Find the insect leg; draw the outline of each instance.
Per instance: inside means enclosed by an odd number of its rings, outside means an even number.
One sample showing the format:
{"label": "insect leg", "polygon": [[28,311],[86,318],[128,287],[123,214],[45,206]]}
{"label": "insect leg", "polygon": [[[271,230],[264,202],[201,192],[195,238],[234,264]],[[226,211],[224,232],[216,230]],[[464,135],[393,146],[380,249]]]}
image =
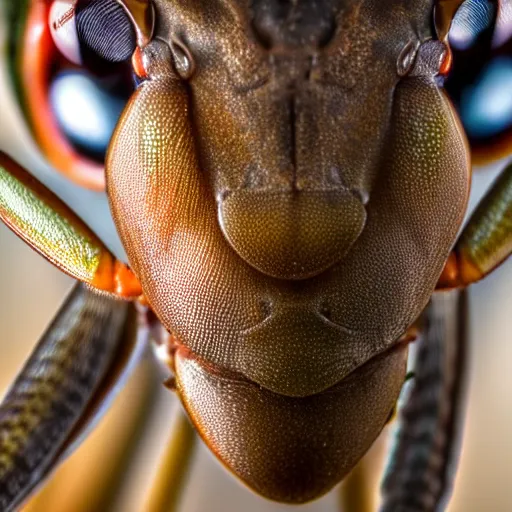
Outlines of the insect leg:
{"label": "insect leg", "polygon": [[0,406],[0,509],[4,512],[15,510],[34,488],[47,476],[59,459],[68,453],[91,419],[96,416],[113,388],[115,378],[122,379],[125,368],[133,363],[135,359],[126,352],[137,353],[138,343],[126,344],[128,333],[136,321],[133,306],[126,302],[99,295],[81,284],[76,286],[45,333],[4,399]]}
{"label": "insect leg", "polygon": [[157,477],[145,510],[149,512],[177,512],[189,472],[197,441],[196,433],[184,411],[179,406],[165,453],[161,461]]}
{"label": "insect leg", "polygon": [[[124,498],[124,491],[134,484],[130,477],[135,473],[139,474],[141,450],[150,426],[154,424],[161,403],[159,399],[164,390],[153,360],[149,357],[143,357],[121,393],[115,400],[96,432],[87,438],[74,454],[60,464],[58,468],[23,508],[23,512],[65,511],[82,512],[98,511],[111,512],[119,509]],[[61,489],[67,489],[64,494]]]}
{"label": "insect leg", "polygon": [[479,205],[467,224],[447,262],[445,268],[438,284],[438,288],[450,288],[466,286],[483,278],[494,270],[512,254],[512,163],[501,174]]}
{"label": "insect leg", "polygon": [[339,510],[345,512],[357,511],[360,512],[373,512],[375,509],[375,496],[373,482],[373,469],[372,464],[376,460],[368,460],[368,456],[372,459],[371,454],[367,453],[343,481],[339,490]]}
{"label": "insect leg", "polygon": [[142,292],[139,282],[131,270],[113,256],[99,239],[71,209],[49,190],[6,155],[0,152],[0,219],[28,244],[56,266],[69,275],[98,289],[121,297],[134,299],[141,296]]}
{"label": "insect leg", "polygon": [[460,437],[462,424],[460,418],[463,399],[463,386],[466,355],[466,343],[465,320],[467,301],[466,292],[453,291],[445,294],[435,294],[425,313],[425,329],[419,345],[415,368],[415,375],[400,420],[395,446],[391,453],[382,488],[383,496],[381,512],[432,512],[443,509],[442,505],[449,497],[458,459],[458,441]]}

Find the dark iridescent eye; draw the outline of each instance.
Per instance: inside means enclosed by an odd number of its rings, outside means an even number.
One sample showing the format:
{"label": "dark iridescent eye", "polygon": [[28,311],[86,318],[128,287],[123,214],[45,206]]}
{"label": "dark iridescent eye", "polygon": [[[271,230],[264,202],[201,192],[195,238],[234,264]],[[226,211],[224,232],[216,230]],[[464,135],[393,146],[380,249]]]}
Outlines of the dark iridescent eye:
{"label": "dark iridescent eye", "polygon": [[137,44],[135,27],[127,12],[123,6],[115,0],[55,0],[51,5],[49,17],[50,27],[54,41],[59,49],[68,59],[77,64],[87,63],[93,67],[101,60],[111,63],[116,63],[127,61],[132,56]]}
{"label": "dark iridescent eye", "polygon": [[497,0],[466,0],[461,6],[454,17],[449,34],[449,41],[453,54],[453,65],[445,86],[459,114],[469,140],[475,161],[483,162],[499,158],[512,153],[512,2],[497,2]]}
{"label": "dark iridescent eye", "polygon": [[8,12],[7,37],[9,51],[7,55],[11,80],[27,124],[42,154],[55,169],[80,185],[101,191],[105,185],[103,161],[115,126],[121,112],[136,86],[131,56],[137,45],[148,44],[151,39],[154,21],[154,11],[151,2],[136,0],[53,0],[33,1],[7,2]]}
{"label": "dark iridescent eye", "polygon": [[78,39],[84,53],[93,53],[110,62],[121,62],[130,58],[136,47],[136,34],[132,21],[123,7],[114,0],[78,0],[75,14]]}
{"label": "dark iridescent eye", "polygon": [[63,57],[80,66],[69,68],[62,59],[55,59],[48,85],[48,99],[51,110],[61,134],[76,152],[77,157],[84,157],[102,165],[115,126],[123,108],[133,89],[131,58],[136,47],[136,33],[132,21],[124,7],[115,0],[55,0],[51,5],[49,13],[49,25],[55,45]]}
{"label": "dark iridescent eye", "polygon": [[481,37],[491,28],[496,16],[497,6],[492,2],[488,0],[468,0],[461,5],[454,18],[449,34],[449,39],[452,49],[459,51],[468,50],[477,43],[479,38]]}

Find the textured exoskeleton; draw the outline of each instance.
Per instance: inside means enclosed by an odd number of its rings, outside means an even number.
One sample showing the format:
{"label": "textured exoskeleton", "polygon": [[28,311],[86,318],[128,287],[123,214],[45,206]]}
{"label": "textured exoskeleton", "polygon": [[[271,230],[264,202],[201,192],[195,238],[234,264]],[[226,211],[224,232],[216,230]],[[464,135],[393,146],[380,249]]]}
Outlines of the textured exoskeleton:
{"label": "textured exoskeleton", "polygon": [[221,0],[155,1],[160,16],[155,40],[142,51],[148,79],[134,94],[117,127],[107,162],[107,184],[114,218],[131,264],[154,311],[175,337],[177,387],[192,420],[219,458],[254,489],[273,499],[300,503],[319,496],[341,480],[377,437],[392,410],[405,376],[406,346],[398,341],[425,306],[434,289],[462,221],[468,195],[469,165],[464,137],[452,107],[436,83],[446,52],[443,42],[431,40],[431,4],[424,1],[331,0],[303,2]]}
{"label": "textured exoskeleton", "polygon": [[[99,163],[83,162],[61,135],[57,145],[68,152],[60,170],[78,182],[100,189],[106,183],[112,214],[129,260],[129,267],[111,254],[104,243],[64,204],[6,155],[0,154],[0,218],[43,256],[91,288],[79,287],[68,300],[0,408],[0,505],[12,511],[67,452],[113,387],[112,381],[137,355],[134,333],[126,321],[137,317],[138,334],[152,334],[175,376],[170,380],[197,430],[216,456],[247,485],[267,498],[297,504],[320,497],[344,478],[373,443],[389,419],[405,379],[409,342],[415,338],[411,328],[425,309],[417,376],[384,487],[383,511],[436,510],[447,489],[459,406],[463,363],[465,298],[457,292],[428,304],[435,289],[463,287],[487,275],[512,253],[512,165],[506,168],[456,242],[466,208],[470,181],[469,147],[455,111],[442,86],[453,60],[448,37],[451,22],[462,0],[69,0],[70,9],[52,24],[54,33],[75,18],[78,37],[86,66],[99,57],[115,60],[118,49],[137,77],[137,86],[118,123],[107,152],[105,176]],[[34,52],[38,72],[31,91],[31,38],[25,39],[21,80],[25,86],[25,106],[41,150],[48,155],[51,143],[37,112],[50,112],[44,63]],[[50,47],[49,0],[27,1],[33,34]],[[191,433],[186,444],[175,441],[176,467],[190,459]],[[32,468],[30,448],[55,430],[55,439],[43,446]],[[76,386],[77,372],[86,373],[79,400],[66,395],[67,386]],[[24,387],[38,371],[54,392]],[[101,362],[73,361],[76,346]],[[69,403],[74,407],[59,424],[54,410]],[[118,298],[141,302],[138,316]],[[42,403],[40,414],[31,411],[32,400]],[[121,316],[114,327],[108,319],[118,311]],[[489,20],[498,12],[488,5]],[[48,353],[52,364],[42,371]]]}

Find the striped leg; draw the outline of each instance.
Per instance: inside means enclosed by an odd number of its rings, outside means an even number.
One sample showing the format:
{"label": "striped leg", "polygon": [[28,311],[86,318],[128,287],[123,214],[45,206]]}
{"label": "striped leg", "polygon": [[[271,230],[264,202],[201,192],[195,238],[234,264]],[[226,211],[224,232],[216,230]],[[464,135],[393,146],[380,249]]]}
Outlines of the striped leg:
{"label": "striped leg", "polygon": [[71,293],[18,376],[0,406],[0,511],[5,512],[15,510],[50,472],[61,457],[68,452],[91,419],[96,416],[115,385],[111,378],[112,372],[120,379],[124,372],[119,366],[130,366],[134,358],[125,352],[128,345],[132,353],[137,353],[139,344],[129,344],[127,338],[133,331],[135,320],[134,309],[129,303],[98,294],[80,284]]}
{"label": "striped leg", "polygon": [[463,386],[466,352],[465,314],[466,308],[466,292],[453,291],[434,295],[425,315],[425,329],[419,345],[415,368],[415,375],[401,416],[395,445],[388,464],[382,490],[383,496],[381,512],[432,512],[444,509],[444,504],[449,497],[458,457],[458,440],[461,434],[460,416],[463,399]]}
{"label": "striped leg", "polygon": [[[55,472],[48,478],[43,487],[23,508],[23,512],[89,512],[93,511],[112,512],[123,510],[127,490],[131,490],[134,484],[133,474],[141,475],[141,457],[152,428],[159,419],[160,398],[164,391],[152,357],[144,357],[130,377],[129,381],[99,426],[67,460],[63,460]],[[148,473],[145,465],[143,473]]]}

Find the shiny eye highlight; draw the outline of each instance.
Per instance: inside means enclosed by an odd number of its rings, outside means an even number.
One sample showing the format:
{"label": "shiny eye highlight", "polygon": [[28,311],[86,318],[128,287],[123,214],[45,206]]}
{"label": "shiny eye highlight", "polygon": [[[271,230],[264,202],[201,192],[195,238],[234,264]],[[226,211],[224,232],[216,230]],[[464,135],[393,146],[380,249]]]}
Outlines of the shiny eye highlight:
{"label": "shiny eye highlight", "polygon": [[62,133],[80,155],[91,159],[99,164],[103,163],[112,134],[130,93],[129,88],[123,95],[123,88],[120,84],[112,83],[112,79],[104,80],[81,70],[65,70],[58,73],[52,80],[49,90],[49,100],[53,113]]}
{"label": "shiny eye highlight", "polygon": [[192,54],[189,50],[186,45],[177,39],[173,39],[171,43],[171,48],[173,55],[175,68],[179,75],[185,80],[189,80],[193,75],[195,71],[196,66],[194,58]]}

